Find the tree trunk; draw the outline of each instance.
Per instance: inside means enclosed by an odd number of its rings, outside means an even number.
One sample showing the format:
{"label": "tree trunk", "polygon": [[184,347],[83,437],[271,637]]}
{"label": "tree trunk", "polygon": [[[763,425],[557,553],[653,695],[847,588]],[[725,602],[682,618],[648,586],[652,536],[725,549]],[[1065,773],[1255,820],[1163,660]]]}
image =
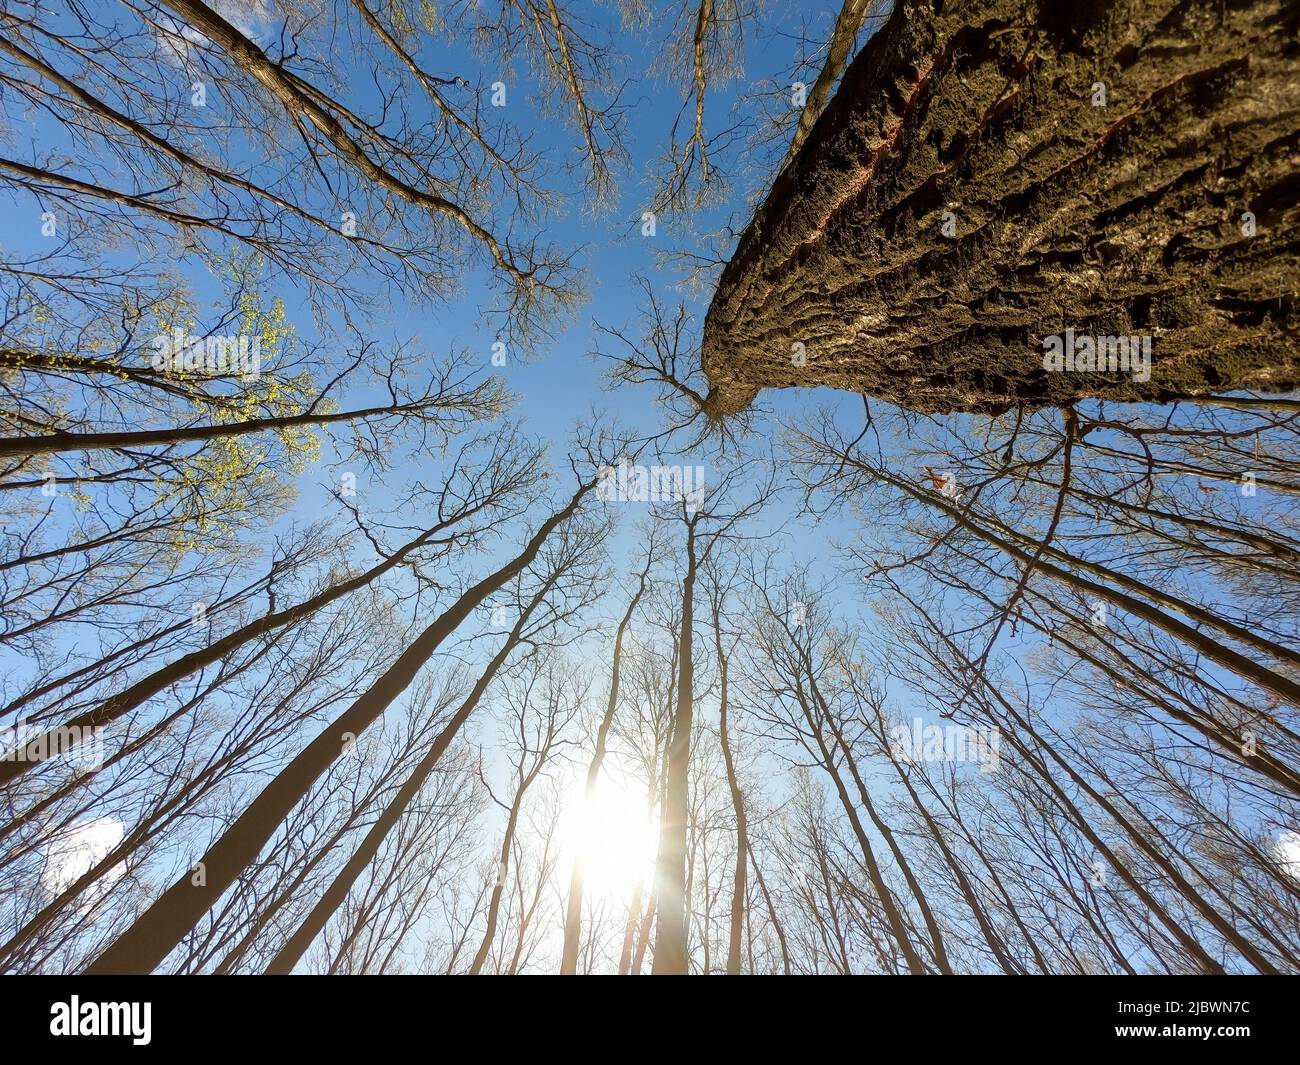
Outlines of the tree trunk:
{"label": "tree trunk", "polygon": [[783,926],[778,916],[774,902],[768,889],[760,866],[754,854],[752,843],[747,834],[746,845],[749,866],[753,868],[758,885],[768,911],[770,922],[777,936],[782,956],[783,971],[786,976],[791,975],[791,960],[788,944]]}
{"label": "tree trunk", "polygon": [[469,975],[478,975],[482,973],[495,937],[502,898],[505,890],[509,860],[513,845],[524,795],[534,777],[531,773],[520,784],[515,793],[509,812],[498,857],[498,876],[490,898],[483,937],[470,967]]}
{"label": "tree trunk", "polygon": [[[1068,564],[1102,574],[1108,579],[1141,589],[1151,598],[1216,627],[1231,638],[1259,646],[1264,641],[1250,630],[1214,616],[1202,609],[1135,582],[1121,574],[1057,550],[1036,545],[988,515],[974,515],[935,494],[918,489],[909,482],[850,458],[851,462],[875,478],[946,514],[961,527],[1024,565],[1031,565],[1041,574],[1096,600],[1101,600],[1147,622],[1244,679],[1300,707],[1300,684],[1287,676],[1259,664],[1213,638],[1137,598],[1031,556],[1014,541],[1039,547],[1041,554],[1064,559]],[[1295,652],[1268,643],[1280,655],[1292,659]],[[986,529],[983,523],[994,525],[997,531]]]}
{"label": "tree trunk", "polygon": [[669,737],[667,783],[661,818],[661,830],[655,877],[657,918],[652,974],[657,975],[686,975],[688,968],[685,891],[690,743],[693,715],[693,656],[692,639],[694,590],[697,574],[696,539],[696,520],[689,522],[686,547],[687,569],[683,584],[681,628],[679,642],[677,703]]}
{"label": "tree trunk", "polygon": [[59,432],[41,435],[0,438],[0,458],[23,457],[45,454],[182,444],[300,428],[363,421],[373,418],[420,412],[420,404],[412,403],[328,413],[308,413],[270,417],[220,424],[212,424],[149,430],[131,430],[103,432]]}
{"label": "tree trunk", "polygon": [[556,528],[576,512],[583,498],[596,485],[594,480],[581,485],[564,508],[548,518],[517,557],[480,582],[470,587],[451,607],[432,623],[372,686],[283,769],[209,849],[195,868],[202,870],[202,884],[193,881],[188,871],[86,968],[87,974],[150,973],[185,936],[255,857],[293,807],[344,749],[344,737],[356,737],[402,693],[443,641],[452,634],[477,606],[527,567]]}
{"label": "tree trunk", "polygon": [[[219,661],[251,640],[308,617],[341,597],[366,586],[400,564],[414,551],[434,539],[435,534],[465,515],[459,515],[452,520],[439,523],[412,540],[374,567],[331,586],[295,606],[268,613],[208,645],[155,670],[120,693],[45,733],[38,741],[29,741],[37,752],[66,749],[55,742],[64,737],[82,737],[89,729],[105,726],[119,719],[165,689],[207,666]],[[0,786],[32,769],[45,759],[39,755],[22,760],[0,761]],[[19,824],[23,818],[19,818],[4,829],[3,836]]]}
{"label": "tree trunk", "polygon": [[503,645],[490,661],[456,712],[435,738],[428,752],[384,810],[309,914],[264,970],[268,974],[288,974],[344,900],[356,880],[374,858],[388,835],[417,795],[442,757],[480,701],[494,677],[518,642],[526,622],[549,589],[549,584],[542,586],[519,617]]}
{"label": "tree trunk", "polygon": [[[1135,401],[1246,388],[1279,393],[1300,386],[1300,364],[1292,340],[1300,319],[1293,283],[1300,264],[1296,227],[1300,79],[1295,79],[1293,50],[1300,14],[1281,0],[1257,0],[1224,6],[1200,0],[1118,0],[1066,5],[1042,0],[898,0],[890,18],[848,67],[834,97],[751,221],[722,276],[706,320],[701,360],[711,386],[705,409],[718,416],[746,408],[761,388],[827,386],[876,396],[915,410],[996,412],[1018,405],[1042,407],[1090,396]],[[1043,340],[1069,328],[1077,335],[1149,337],[1152,374],[1144,383],[1126,372],[1045,371]]]}
{"label": "tree trunk", "polygon": [[[644,592],[653,556],[652,551],[640,576],[638,587],[617,629],[613,648],[610,690],[605,713],[598,729],[593,755],[589,765],[585,785],[584,802],[589,805],[593,802],[595,785],[604,761],[607,739],[616,712],[619,692],[623,639],[634,612]],[[584,881],[580,854],[575,859],[571,876],[564,927],[564,942],[560,971],[560,975],[575,975],[581,935],[581,921]]]}
{"label": "tree trunk", "polygon": [[[1130,839],[1168,878],[1173,887],[1230,943],[1263,974],[1277,974],[1277,969],[1181,875],[1165,855],[1106,798],[1077,771],[1073,764],[1040,735],[997,686],[984,673],[978,673],[981,685],[989,697],[1015,725],[1030,737],[1038,751],[1046,754]],[[1049,770],[1021,740],[1014,729],[1002,729],[1003,735],[1054,794],[1063,807],[1071,810],[1077,826],[1109,864],[1207,972],[1222,974],[1224,970],[1177,921],[1160,907],[1115,853],[1098,836],[1085,816],[1078,812]],[[971,669],[975,666],[947,635],[938,630],[927,616],[927,623],[943,642],[948,652],[960,668]]]}
{"label": "tree trunk", "polygon": [[744,926],[747,885],[747,862],[748,840],[746,814],[743,794],[739,785],[731,750],[728,726],[728,660],[722,644],[721,623],[719,604],[714,603],[712,618],[720,679],[719,735],[736,824],[736,858],[730,914],[730,928],[726,971],[728,975],[739,975],[742,931]]}
{"label": "tree trunk", "polygon": [[850,796],[832,751],[827,746],[822,727],[804,690],[801,677],[793,692],[802,710],[809,734],[816,745],[822,766],[834,784],[835,791],[860,847],[864,865],[882,908],[887,923],[912,975],[926,975],[928,971],[913,943],[902,914],[885,880],[873,847]]}

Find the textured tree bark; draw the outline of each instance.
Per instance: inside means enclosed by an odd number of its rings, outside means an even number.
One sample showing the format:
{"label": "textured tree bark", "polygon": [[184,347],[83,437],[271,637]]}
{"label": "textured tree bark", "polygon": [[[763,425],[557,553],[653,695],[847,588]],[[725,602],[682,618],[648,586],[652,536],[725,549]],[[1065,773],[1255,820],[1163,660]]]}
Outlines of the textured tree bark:
{"label": "textured tree bark", "polygon": [[[722,277],[706,319],[701,360],[711,386],[705,409],[717,417],[745,409],[762,388],[825,386],[872,395],[923,412],[997,412],[1014,406],[1045,407],[1088,396],[1147,401],[1242,388],[1274,393],[1300,387],[1296,278],[1300,270],[1300,79],[1295,76],[1300,7],[1277,0],[1221,5],[1204,0],[899,0],[889,20],[849,66],[833,99],[750,223]],[[1150,338],[1150,380],[1120,370],[1045,370],[1043,341],[1070,328],[1077,336]]]}

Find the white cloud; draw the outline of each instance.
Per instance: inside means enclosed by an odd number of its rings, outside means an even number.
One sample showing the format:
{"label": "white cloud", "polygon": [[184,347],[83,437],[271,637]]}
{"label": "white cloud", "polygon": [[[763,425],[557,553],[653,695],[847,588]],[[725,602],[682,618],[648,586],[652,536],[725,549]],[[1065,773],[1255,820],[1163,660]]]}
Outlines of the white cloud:
{"label": "white cloud", "polygon": [[1300,881],[1300,832],[1289,830],[1283,830],[1273,845],[1274,855],[1284,871],[1295,880]]}
{"label": "white cloud", "polygon": [[[49,844],[46,850],[47,867],[42,875],[42,885],[54,895],[62,892],[112,851],[124,839],[124,825],[114,818],[105,816],[85,821],[72,827]],[[125,871],[125,866],[121,862],[102,876],[90,893],[91,900],[107,890]]]}

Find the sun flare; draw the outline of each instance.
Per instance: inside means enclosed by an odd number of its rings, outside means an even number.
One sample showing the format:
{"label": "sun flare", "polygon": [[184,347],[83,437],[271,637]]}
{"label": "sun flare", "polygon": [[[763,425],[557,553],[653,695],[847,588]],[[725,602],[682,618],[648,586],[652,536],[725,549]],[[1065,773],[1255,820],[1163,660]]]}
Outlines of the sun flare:
{"label": "sun flare", "polygon": [[560,826],[562,847],[567,862],[581,861],[586,892],[617,898],[629,896],[637,885],[646,883],[653,869],[658,843],[656,822],[647,816],[645,799],[603,776],[598,781],[590,802],[584,798],[584,780],[578,779],[570,789]]}

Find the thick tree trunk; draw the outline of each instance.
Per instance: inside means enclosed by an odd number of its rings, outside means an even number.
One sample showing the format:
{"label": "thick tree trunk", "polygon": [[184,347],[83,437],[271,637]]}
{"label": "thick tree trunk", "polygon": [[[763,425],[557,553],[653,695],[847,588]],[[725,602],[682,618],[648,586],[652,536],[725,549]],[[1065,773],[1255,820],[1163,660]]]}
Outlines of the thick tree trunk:
{"label": "thick tree trunk", "polygon": [[[1300,386],[1300,363],[1291,337],[1300,323],[1294,280],[1299,266],[1300,79],[1294,76],[1300,9],[1277,0],[1221,5],[1204,0],[1114,0],[1075,4],[1046,0],[899,0],[890,19],[849,66],[833,99],[750,223],[722,277],[705,324],[702,359],[712,387],[705,408],[719,416],[746,408],[761,388],[826,386],[868,394],[920,411],[1000,411],[1016,405],[1042,407],[1090,396],[1142,401],[1240,388],[1277,392]],[[1124,372],[1045,371],[1043,340],[1069,328],[1077,335],[1149,337],[1152,373],[1145,383]]]}
{"label": "thick tree trunk", "polygon": [[192,881],[190,872],[183,875],[85,969],[87,974],[150,973],[184,937],[257,855],[295,805],[344,750],[344,739],[359,736],[409,685],[444,640],[454,632],[476,607],[526,568],[558,526],[572,517],[596,481],[582,484],[566,506],[545,521],[519,555],[485,579],[469,588],[413,642],[376,683],[296,756],[250,804],[204,854]]}
{"label": "thick tree trunk", "polygon": [[520,615],[503,645],[490,661],[461,705],[435,738],[425,756],[371,827],[354,853],[340,870],[311,911],[265,969],[266,974],[288,974],[346,898],[358,878],[374,859],[383,843],[422,789],[439,762],[479,703],[499,670],[521,639],[525,625],[550,588],[549,582],[540,589]]}

